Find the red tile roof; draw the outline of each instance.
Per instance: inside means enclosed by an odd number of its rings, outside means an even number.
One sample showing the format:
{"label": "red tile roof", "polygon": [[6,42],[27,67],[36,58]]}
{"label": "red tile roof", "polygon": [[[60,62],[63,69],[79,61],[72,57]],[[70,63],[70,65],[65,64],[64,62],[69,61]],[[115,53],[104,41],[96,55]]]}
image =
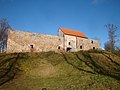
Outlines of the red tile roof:
{"label": "red tile roof", "polygon": [[60,28],[61,31],[65,34],[69,35],[76,36],[88,39],[88,37],[86,37],[83,33],[78,31],[72,30],[65,28]]}

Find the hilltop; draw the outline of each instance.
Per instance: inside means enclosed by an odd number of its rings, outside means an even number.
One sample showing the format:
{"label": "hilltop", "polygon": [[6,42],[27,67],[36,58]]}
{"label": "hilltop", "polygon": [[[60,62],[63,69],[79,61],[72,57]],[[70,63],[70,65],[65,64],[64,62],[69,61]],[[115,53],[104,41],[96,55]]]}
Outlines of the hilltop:
{"label": "hilltop", "polygon": [[100,90],[119,90],[120,88],[120,52],[118,51],[110,52],[106,51],[90,50],[88,51],[83,51],[71,53],[61,52],[58,53],[50,51],[51,52],[31,53],[18,53],[0,54],[0,90],[51,90]]}

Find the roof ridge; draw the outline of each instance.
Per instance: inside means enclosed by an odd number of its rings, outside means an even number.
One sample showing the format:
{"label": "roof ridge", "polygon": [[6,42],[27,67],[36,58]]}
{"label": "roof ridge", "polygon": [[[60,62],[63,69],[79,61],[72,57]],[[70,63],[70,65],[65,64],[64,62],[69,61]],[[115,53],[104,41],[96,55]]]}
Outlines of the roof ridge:
{"label": "roof ridge", "polygon": [[61,31],[66,34],[76,36],[88,39],[88,38],[84,33],[79,31],[73,30],[66,28],[60,28]]}

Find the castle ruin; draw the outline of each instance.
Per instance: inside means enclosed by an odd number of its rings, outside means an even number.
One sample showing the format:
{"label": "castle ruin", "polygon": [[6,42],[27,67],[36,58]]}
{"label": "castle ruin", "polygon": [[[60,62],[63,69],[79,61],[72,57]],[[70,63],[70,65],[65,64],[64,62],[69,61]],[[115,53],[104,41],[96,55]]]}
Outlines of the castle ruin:
{"label": "castle ruin", "polygon": [[58,35],[57,36],[41,34],[28,32],[16,30],[8,29],[8,35],[6,51],[7,53],[20,52],[39,52],[46,51],[44,52],[51,51],[59,51],[59,50],[63,51],[76,52],[74,51],[84,50],[95,49],[100,48],[100,42],[97,40],[91,40],[87,38],[89,37],[87,37],[81,32],[79,32],[77,31],[64,28],[59,28],[58,33]]}

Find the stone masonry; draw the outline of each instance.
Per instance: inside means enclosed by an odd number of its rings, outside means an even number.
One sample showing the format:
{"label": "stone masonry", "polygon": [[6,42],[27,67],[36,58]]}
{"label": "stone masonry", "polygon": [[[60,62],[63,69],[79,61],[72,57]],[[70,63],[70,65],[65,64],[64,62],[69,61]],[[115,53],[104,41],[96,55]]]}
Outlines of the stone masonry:
{"label": "stone masonry", "polygon": [[[34,52],[49,51],[56,51],[58,46],[58,40],[59,40],[57,36],[56,36],[41,34],[34,33],[21,31],[17,30],[13,30],[9,29],[8,32],[7,48],[7,52],[11,52],[9,53],[16,52],[29,52],[34,51]],[[31,47],[32,45],[32,49]]]}
{"label": "stone masonry", "polygon": [[58,36],[60,37],[59,44],[59,48],[63,50],[73,52],[83,50],[95,49],[99,49],[100,48],[100,44],[99,40],[93,40],[89,39],[81,32],[79,32],[77,31],[64,28],[60,28],[58,32]]}
{"label": "stone masonry", "polygon": [[8,33],[7,48],[6,52],[8,53],[19,52],[40,52],[45,51],[43,52],[52,51],[60,51],[58,50],[69,51],[67,50],[69,47],[70,51],[74,52],[76,51],[83,50],[96,49],[100,47],[100,42],[97,40],[91,40],[87,38],[84,38],[72,35],[68,35],[63,32],[59,29],[58,34],[58,36],[49,35],[43,34],[34,33],[22,31],[16,30],[8,29]]}

